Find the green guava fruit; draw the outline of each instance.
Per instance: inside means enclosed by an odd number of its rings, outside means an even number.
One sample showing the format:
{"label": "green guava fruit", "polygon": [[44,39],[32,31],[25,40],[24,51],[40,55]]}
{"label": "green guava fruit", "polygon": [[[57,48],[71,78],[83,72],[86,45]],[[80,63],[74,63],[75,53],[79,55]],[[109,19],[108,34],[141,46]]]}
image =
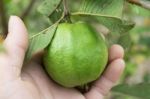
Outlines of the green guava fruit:
{"label": "green guava fruit", "polygon": [[79,22],[75,23],[63,23],[59,24],[55,34],[52,40],[52,41],[46,49],[45,52],[44,59],[44,63],[46,70],[52,79],[58,83],[59,84],[65,87],[74,87],[86,84],[95,80],[100,77],[100,76],[104,69],[107,63],[108,59],[108,50],[105,41],[102,37],[102,36],[97,33],[91,26],[83,22]]}

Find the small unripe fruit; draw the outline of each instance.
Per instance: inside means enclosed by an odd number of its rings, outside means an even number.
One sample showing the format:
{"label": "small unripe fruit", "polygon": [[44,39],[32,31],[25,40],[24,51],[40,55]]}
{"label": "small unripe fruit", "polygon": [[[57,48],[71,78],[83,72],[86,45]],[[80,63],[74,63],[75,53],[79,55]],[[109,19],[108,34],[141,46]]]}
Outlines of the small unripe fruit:
{"label": "small unripe fruit", "polygon": [[52,40],[52,41],[46,49],[45,52],[44,59],[44,63],[46,70],[52,79],[58,83],[59,84],[66,87],[74,87],[86,84],[95,80],[99,78],[103,71],[107,63],[108,59],[108,50],[104,39],[90,26],[83,22],[80,22],[76,23],[63,23],[59,24],[55,34]]}

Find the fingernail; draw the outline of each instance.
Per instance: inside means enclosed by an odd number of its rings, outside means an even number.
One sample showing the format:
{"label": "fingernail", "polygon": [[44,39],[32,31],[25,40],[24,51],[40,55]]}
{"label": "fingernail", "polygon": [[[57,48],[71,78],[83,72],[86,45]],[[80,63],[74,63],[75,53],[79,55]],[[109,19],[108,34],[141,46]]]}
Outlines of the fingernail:
{"label": "fingernail", "polygon": [[10,16],[9,22],[8,29],[9,32],[13,33],[17,32],[18,33],[23,30],[26,32],[26,29],[24,24],[21,19],[17,16]]}
{"label": "fingernail", "polygon": [[14,30],[12,29],[15,23],[14,20],[15,16],[10,16],[9,20],[8,29],[9,33],[11,30]]}

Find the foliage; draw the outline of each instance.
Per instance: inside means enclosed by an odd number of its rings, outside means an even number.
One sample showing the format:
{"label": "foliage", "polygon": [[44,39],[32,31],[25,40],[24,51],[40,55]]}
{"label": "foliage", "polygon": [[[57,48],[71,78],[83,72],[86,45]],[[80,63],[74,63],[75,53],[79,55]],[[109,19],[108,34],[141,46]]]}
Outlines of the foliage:
{"label": "foliage", "polygon": [[149,95],[150,91],[150,84],[148,83],[140,83],[142,84],[130,85],[125,84],[119,85],[117,86],[112,89],[113,91],[121,93],[128,94],[132,96],[134,96],[144,99],[150,99],[150,93]]}
{"label": "foliage", "polygon": [[[60,22],[64,22],[68,21],[66,13],[69,13],[70,18],[72,22],[81,20],[92,24],[101,25],[109,31],[107,31],[103,28],[100,30],[104,29],[103,33],[109,45],[116,43],[121,44],[125,48],[126,54],[125,59],[127,66],[121,80],[122,83],[128,83],[126,78],[132,77],[135,73],[140,64],[146,60],[150,59],[150,50],[149,52],[150,46],[150,11],[135,5],[127,3],[127,0],[68,0],[68,6],[61,0],[35,0],[31,10],[29,10],[28,15],[23,17],[23,19],[28,29],[30,37],[30,43],[28,51],[26,55],[26,59],[28,60],[36,53],[42,50],[47,47],[54,35],[57,28],[57,26]],[[122,93],[117,95],[113,94],[112,97],[118,97],[121,99],[131,99],[128,97],[121,94],[127,94],[133,96],[141,97],[143,99],[149,98],[149,94],[143,94],[135,91],[140,87],[140,91],[143,90],[148,92],[149,91],[148,87],[150,82],[149,78],[149,74],[145,74],[143,84],[130,85],[124,84],[116,86],[112,91]],[[8,21],[9,15],[15,15],[22,16],[25,11],[32,0],[4,0],[5,13]],[[0,24],[0,32],[2,32],[2,24]],[[141,0],[145,1],[149,2],[149,0]],[[3,48],[0,44],[0,49]],[[135,22],[135,29],[133,27]],[[130,98],[133,99],[135,98]],[[67,12],[66,11],[67,8]]]}

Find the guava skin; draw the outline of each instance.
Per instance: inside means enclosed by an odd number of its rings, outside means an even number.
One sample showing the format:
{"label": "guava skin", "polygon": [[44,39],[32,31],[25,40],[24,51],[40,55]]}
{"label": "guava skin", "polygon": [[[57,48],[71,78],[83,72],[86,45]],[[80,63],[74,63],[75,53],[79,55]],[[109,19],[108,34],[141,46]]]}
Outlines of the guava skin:
{"label": "guava skin", "polygon": [[86,84],[95,80],[100,77],[101,74],[105,68],[108,60],[108,50],[105,42],[103,38],[90,26],[83,22],[79,22],[77,23],[63,23],[59,24],[53,39],[52,40],[52,41],[46,49],[45,52],[44,59],[44,63],[46,70],[52,79],[58,83],[59,84],[65,87],[74,87]]}

